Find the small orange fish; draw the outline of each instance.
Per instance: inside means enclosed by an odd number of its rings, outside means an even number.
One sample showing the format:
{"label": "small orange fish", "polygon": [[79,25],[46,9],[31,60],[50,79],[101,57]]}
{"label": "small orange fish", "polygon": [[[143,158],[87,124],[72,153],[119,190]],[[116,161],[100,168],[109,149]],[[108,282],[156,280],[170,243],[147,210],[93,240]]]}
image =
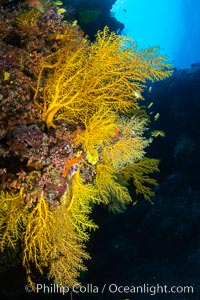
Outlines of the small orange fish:
{"label": "small orange fish", "polygon": [[112,136],[114,139],[118,139],[120,131],[119,127],[118,129],[117,127],[114,131],[114,135]]}
{"label": "small orange fish", "polygon": [[64,170],[62,172],[62,176],[65,177],[67,176],[69,172],[71,167],[82,160],[82,154],[81,156],[75,157],[71,157],[66,160]]}
{"label": "small orange fish", "polygon": [[85,32],[81,29],[80,28],[79,33],[81,37],[85,35]]}

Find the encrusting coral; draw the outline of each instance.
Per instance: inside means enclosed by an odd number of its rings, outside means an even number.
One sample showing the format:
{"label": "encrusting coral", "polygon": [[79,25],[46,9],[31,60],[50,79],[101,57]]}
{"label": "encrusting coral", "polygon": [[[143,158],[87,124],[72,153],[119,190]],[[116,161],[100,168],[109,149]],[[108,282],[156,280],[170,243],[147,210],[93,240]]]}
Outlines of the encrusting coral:
{"label": "encrusting coral", "polygon": [[[132,183],[136,194],[149,201],[154,194],[153,187],[158,183],[148,175],[158,170],[158,163],[156,159],[145,158],[145,149],[152,141],[144,135],[149,118],[140,111],[139,101],[143,100],[142,93],[146,80],[163,80],[171,74],[170,67],[165,56],[161,56],[157,48],[151,48],[141,51],[125,37],[120,37],[106,27],[96,35],[96,40],[92,43],[80,34],[78,25],[65,22],[54,8],[49,7],[44,13],[37,13],[32,10],[28,13],[9,15],[13,22],[9,30],[1,17],[6,32],[0,31],[5,51],[11,49],[15,61],[10,60],[6,53],[2,53],[2,63],[0,67],[5,76],[0,78],[3,87],[1,97],[1,135],[0,154],[2,159],[0,165],[1,187],[0,202],[0,251],[10,248],[17,252],[22,248],[21,259],[27,273],[27,278],[33,286],[33,272],[47,273],[58,284],[71,286],[78,282],[80,270],[85,270],[84,260],[89,258],[85,245],[89,238],[90,230],[98,228],[90,218],[94,204],[104,203],[112,210],[118,212],[123,211],[132,200],[127,186]],[[21,83],[20,78],[26,78],[25,91]],[[26,26],[35,28],[34,34],[26,30]],[[32,21],[26,20],[29,13],[32,17]],[[16,41],[11,43],[11,37],[15,37]],[[15,96],[10,92],[15,90]]]}

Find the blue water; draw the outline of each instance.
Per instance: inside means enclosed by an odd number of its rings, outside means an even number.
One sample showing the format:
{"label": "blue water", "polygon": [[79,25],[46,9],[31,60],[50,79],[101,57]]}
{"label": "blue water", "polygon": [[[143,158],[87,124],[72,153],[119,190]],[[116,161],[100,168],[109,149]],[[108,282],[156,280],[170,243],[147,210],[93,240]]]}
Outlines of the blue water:
{"label": "blue water", "polygon": [[140,48],[145,48],[149,46],[156,45],[160,46],[177,68],[185,68],[190,67],[191,64],[200,62],[200,0],[122,0],[118,0],[113,8],[113,12],[116,18],[126,26],[123,34],[130,36],[135,40]]}

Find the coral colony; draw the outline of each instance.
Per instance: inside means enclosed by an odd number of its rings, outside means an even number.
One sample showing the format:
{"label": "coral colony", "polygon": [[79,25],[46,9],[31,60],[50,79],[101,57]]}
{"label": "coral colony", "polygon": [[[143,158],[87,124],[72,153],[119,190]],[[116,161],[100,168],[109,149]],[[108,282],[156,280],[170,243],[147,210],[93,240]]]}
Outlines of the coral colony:
{"label": "coral colony", "polygon": [[149,48],[141,51],[127,38],[118,35],[107,27],[97,32],[95,41],[91,42],[83,33],[77,22],[70,22],[63,17],[61,7],[50,1],[29,1],[15,9],[0,9],[0,80],[1,88],[0,99],[1,103],[0,126],[0,174],[1,178],[0,207],[0,248],[2,252],[10,248],[15,253],[20,253],[21,261],[27,273],[27,280],[33,285],[36,272],[45,273],[58,284],[71,286],[78,283],[80,270],[85,270],[84,260],[89,258],[85,245],[89,237],[90,230],[98,227],[91,219],[91,214],[94,204],[105,203],[112,211],[123,211],[129,202],[137,200],[131,198],[127,187],[131,181],[136,193],[149,201],[154,193],[151,187],[157,184],[156,180],[150,177],[151,173],[158,170],[158,160],[145,157],[145,149],[152,140],[143,135],[148,121],[148,116],[139,106],[146,80],[162,80],[171,74],[170,67],[165,56],[161,56],[157,48]]}

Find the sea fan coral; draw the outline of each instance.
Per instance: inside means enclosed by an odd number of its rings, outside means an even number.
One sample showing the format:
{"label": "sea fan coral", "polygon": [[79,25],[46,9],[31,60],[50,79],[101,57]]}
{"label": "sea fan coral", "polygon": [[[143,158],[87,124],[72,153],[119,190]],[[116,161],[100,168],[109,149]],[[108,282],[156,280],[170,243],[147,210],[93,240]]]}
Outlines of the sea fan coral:
{"label": "sea fan coral", "polygon": [[[157,55],[157,49],[152,48],[141,52],[137,51],[136,46],[127,47],[128,39],[124,37],[121,38],[113,32],[111,34],[106,26],[103,31],[97,33],[96,43],[91,44],[83,38],[78,48],[69,51],[67,44],[56,54],[47,58],[42,62],[35,94],[34,101],[41,108],[39,93],[43,73],[49,71],[48,79],[43,89],[43,109],[42,118],[46,123],[47,127],[55,126],[55,121],[66,120],[69,122],[84,122],[86,117],[89,119],[99,108],[99,104],[104,110],[111,109],[117,112],[126,112],[129,108],[138,108],[138,97],[135,96],[137,91],[141,91],[147,79],[153,80],[164,79],[172,72],[165,69],[170,66],[166,61],[165,57]],[[152,63],[153,59],[156,62]]]}
{"label": "sea fan coral", "polygon": [[1,190],[0,197],[0,230],[1,228],[0,235],[0,248],[3,252],[6,246],[15,249],[16,246],[20,238],[23,231],[23,225],[26,221],[27,212],[28,212],[27,208],[24,204],[23,197],[23,192],[22,189],[19,193],[13,194],[5,193]]}
{"label": "sea fan coral", "polygon": [[127,166],[121,169],[119,175],[120,180],[126,184],[127,185],[130,181],[131,180],[133,181],[133,185],[135,188],[136,195],[141,194],[145,199],[150,201],[151,197],[155,194],[153,190],[152,191],[152,186],[156,186],[158,185],[157,181],[153,178],[152,178],[148,175],[154,172],[158,172],[159,170],[158,166],[159,162],[160,161],[156,159],[144,158],[143,159],[139,161],[132,165]]}
{"label": "sea fan coral", "polygon": [[54,242],[54,248],[51,257],[50,272],[49,276],[54,278],[57,283],[64,285],[66,283],[71,286],[77,282],[77,278],[80,270],[86,270],[83,261],[89,258],[89,256],[85,249],[84,242],[89,239],[89,231],[92,229],[96,229],[97,227],[89,217],[92,210],[92,206],[100,201],[97,189],[91,184],[84,184],[84,182],[80,175],[80,170],[73,177],[71,186],[62,198],[62,204],[56,209],[55,214],[57,222],[55,227]]}
{"label": "sea fan coral", "polygon": [[23,264],[26,269],[28,276],[30,276],[31,269],[29,268],[32,262],[38,270],[42,273],[44,267],[48,266],[49,256],[52,251],[53,246],[52,241],[52,236],[54,225],[55,220],[54,219],[53,212],[50,212],[48,202],[44,198],[44,192],[40,192],[40,197],[37,204],[33,209],[28,216],[24,234],[22,239],[23,245]]}
{"label": "sea fan coral", "polygon": [[148,140],[143,137],[143,133],[145,129],[145,125],[146,119],[136,118],[134,115],[130,120],[126,120],[122,119],[121,122],[121,129],[120,138],[114,143],[108,146],[104,147],[102,154],[102,161],[106,164],[112,166],[115,171],[119,171],[123,166],[129,165],[142,158],[145,154],[144,149],[149,144],[149,140]]}
{"label": "sea fan coral", "polygon": [[114,135],[114,132],[117,126],[117,115],[110,110],[105,111],[101,107],[100,110],[95,113],[91,118],[85,117],[83,124],[85,129],[83,131],[76,135],[75,142],[76,145],[82,145],[83,148],[86,154],[86,158],[88,162],[92,164],[96,164],[99,159],[99,150],[107,144],[110,144]]}

